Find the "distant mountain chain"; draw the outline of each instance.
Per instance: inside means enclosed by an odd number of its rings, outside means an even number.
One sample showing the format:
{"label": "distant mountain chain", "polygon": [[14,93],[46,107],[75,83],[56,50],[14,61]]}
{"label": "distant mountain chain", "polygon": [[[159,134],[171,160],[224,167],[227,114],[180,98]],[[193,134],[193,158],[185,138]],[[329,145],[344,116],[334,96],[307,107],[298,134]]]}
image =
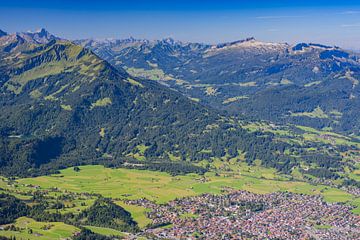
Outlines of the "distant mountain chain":
{"label": "distant mountain chain", "polygon": [[140,77],[155,80],[178,91],[194,100],[218,109],[225,110],[232,114],[241,114],[258,119],[265,119],[280,123],[293,123],[311,126],[319,129],[326,128],[342,132],[359,134],[360,126],[360,104],[359,99],[360,61],[359,54],[334,47],[310,43],[302,43],[291,45],[284,43],[269,43],[258,41],[253,38],[228,43],[213,45],[194,43],[185,43],[169,39],[152,41],[129,38],[122,40],[111,39],[105,40],[94,40],[90,39],[74,41],[78,44],[90,49],[117,68],[124,68],[128,73]]}
{"label": "distant mountain chain", "polygon": [[360,206],[360,104],[359,99],[360,55],[340,48],[311,43],[290,44],[261,42],[253,38],[218,44],[185,43],[168,38],[160,40],[116,39],[70,41],[54,35],[43,29],[32,32],[7,33],[0,31],[0,239],[95,239],[99,240],[122,239],[347,239],[358,239]]}
{"label": "distant mountain chain", "polygon": [[[143,80],[129,74],[121,68],[115,68],[88,49],[68,41],[60,39],[43,30],[32,33],[20,33],[6,35],[0,38],[0,152],[0,173],[8,176],[19,175],[24,176],[45,173],[55,169],[87,163],[100,163],[116,161],[110,164],[120,164],[124,158],[142,158],[155,161],[163,160],[193,161],[228,155],[237,156],[239,151],[248,152],[250,161],[254,160],[262,154],[267,156],[268,164],[283,170],[290,169],[293,163],[280,161],[283,155],[284,143],[271,143],[271,136],[265,135],[260,139],[257,133],[251,133],[245,130],[235,121],[221,115],[216,111],[191,100],[181,94],[153,81]],[[269,147],[275,149],[279,148],[278,152],[264,150]],[[180,165],[173,164],[161,168],[173,168]]]}
{"label": "distant mountain chain", "polygon": [[[250,165],[261,158],[261,164],[287,174],[296,168],[329,178],[337,178],[344,167],[353,168],[352,162],[342,162],[338,152],[356,149],[357,141],[348,146],[336,146],[313,142],[291,141],[281,139],[272,132],[250,131],[242,125],[262,119],[283,123],[294,123],[358,134],[359,128],[359,61],[357,55],[337,48],[314,44],[302,44],[294,45],[259,42],[252,38],[225,44],[211,45],[195,43],[184,43],[168,39],[154,41],[130,39],[97,41],[91,40],[68,41],[52,35],[44,29],[34,32],[7,34],[1,31],[0,50],[0,174],[8,176],[31,176],[50,173],[65,167],[86,164],[102,164],[108,166],[134,166],[176,173],[203,172],[207,169],[192,164],[222,158],[242,158]],[[319,167],[303,170],[304,163],[318,162]],[[323,149],[327,150],[314,153],[308,149]],[[301,134],[303,130],[296,128],[296,132]]]}

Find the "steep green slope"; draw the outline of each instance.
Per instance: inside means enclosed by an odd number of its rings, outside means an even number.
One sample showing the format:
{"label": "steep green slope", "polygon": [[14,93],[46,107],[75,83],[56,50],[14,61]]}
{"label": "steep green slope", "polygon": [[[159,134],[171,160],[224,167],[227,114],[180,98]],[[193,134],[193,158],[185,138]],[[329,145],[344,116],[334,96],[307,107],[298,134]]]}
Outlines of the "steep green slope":
{"label": "steep green slope", "polygon": [[[45,44],[35,44],[23,41],[7,52],[7,46],[3,46],[0,68],[2,79],[1,84],[0,149],[2,153],[0,159],[1,173],[9,175],[26,175],[37,174],[38,170],[44,171],[84,163],[98,163],[105,160],[121,162],[123,157],[153,160],[174,158],[178,160],[200,160],[211,157],[220,157],[228,154],[235,156],[241,151],[249,152],[252,160],[258,157],[267,158],[271,165],[278,165],[279,169],[290,169],[293,164],[289,164],[284,168],[282,161],[277,161],[281,156],[285,144],[271,143],[271,136],[257,137],[257,133],[250,133],[239,127],[237,122],[222,117],[217,113],[208,109],[169,89],[151,81],[144,81],[133,78],[123,71],[115,69],[90,51],[67,41],[50,40]],[[255,150],[254,145],[263,151]],[[271,151],[278,148],[279,152]]]}
{"label": "steep green slope", "polygon": [[[319,179],[332,179],[341,185],[356,168],[359,145],[356,137],[338,137],[334,140],[327,132],[317,134],[295,127],[267,126],[250,121],[241,121],[236,118],[222,116],[215,110],[206,107],[154,81],[144,80],[131,76],[122,69],[116,69],[89,50],[68,41],[49,39],[45,44],[39,44],[28,41],[20,36],[6,35],[0,50],[1,57],[0,68],[2,78],[0,92],[0,174],[10,176],[30,176],[49,173],[65,167],[86,164],[100,164],[110,167],[123,167],[165,171],[174,175],[192,172],[202,174],[220,161],[227,162],[233,159],[241,159],[251,165],[255,164],[273,168],[282,173],[289,174],[311,175]],[[308,113],[292,112],[293,117],[320,117],[327,120],[328,110],[320,105]],[[333,111],[334,118],[341,113]],[[208,88],[209,94],[214,94],[213,90]],[[359,184],[352,181],[350,185]],[[13,36],[9,42],[8,36]],[[312,177],[305,178],[312,181]]]}
{"label": "steep green slope", "polygon": [[360,105],[360,100],[358,97],[360,92],[360,88],[356,87],[354,88],[351,82],[343,79],[326,79],[323,82],[311,87],[291,86],[286,86],[279,88],[273,88],[260,91],[239,103],[235,103],[228,107],[232,110],[236,110],[242,108],[241,112],[245,114],[251,114],[258,118],[276,121],[280,123],[291,123],[310,126],[320,129],[328,129],[347,132],[359,135],[360,117],[359,119]]}
{"label": "steep green slope", "polygon": [[[282,123],[288,122],[310,126],[318,128],[329,127],[337,131],[359,134],[360,130],[359,113],[359,92],[360,66],[358,54],[346,51],[339,48],[315,44],[302,43],[295,45],[262,42],[251,38],[240,41],[216,45],[212,45],[178,42],[171,40],[151,41],[130,39],[126,40],[90,41],[77,41],[81,44],[93,50],[116,67],[125,68],[129,73],[158,81],[171,87],[196,100],[219,109],[224,109],[233,114],[242,114],[260,119],[265,119]],[[310,117],[307,113],[314,111],[318,106],[330,117],[326,118],[314,116]],[[333,112],[338,112],[337,116],[331,116]],[[300,118],[296,113],[304,113]]]}

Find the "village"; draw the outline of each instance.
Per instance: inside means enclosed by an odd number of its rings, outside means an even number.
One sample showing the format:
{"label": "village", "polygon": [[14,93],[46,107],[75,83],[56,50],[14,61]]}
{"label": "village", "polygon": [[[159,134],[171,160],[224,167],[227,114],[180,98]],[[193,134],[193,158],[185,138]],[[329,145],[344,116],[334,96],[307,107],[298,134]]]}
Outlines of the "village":
{"label": "village", "polygon": [[224,195],[215,195],[207,194],[175,200],[166,204],[158,205],[146,199],[134,200],[127,201],[128,204],[139,205],[149,209],[148,216],[153,222],[154,228],[148,228],[147,233],[161,239],[295,239],[360,239],[360,217],[351,213],[351,207],[336,203],[327,203],[319,196],[314,196],[284,192],[265,194],[256,194],[245,191],[232,191]]}

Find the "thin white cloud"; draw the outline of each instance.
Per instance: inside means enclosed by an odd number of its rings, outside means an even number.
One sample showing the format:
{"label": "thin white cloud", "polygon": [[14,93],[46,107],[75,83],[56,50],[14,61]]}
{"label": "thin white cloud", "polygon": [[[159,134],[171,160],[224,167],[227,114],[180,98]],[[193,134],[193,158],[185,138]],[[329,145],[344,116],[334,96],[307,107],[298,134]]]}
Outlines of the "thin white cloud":
{"label": "thin white cloud", "polygon": [[360,27],[360,23],[355,23],[351,24],[345,24],[341,25],[341,27],[346,28],[355,28]]}
{"label": "thin white cloud", "polygon": [[358,10],[350,10],[346,11],[339,13],[341,14],[347,15],[360,14],[360,11]]}
{"label": "thin white cloud", "polygon": [[257,16],[256,19],[277,19],[292,18],[300,18],[305,16],[291,15],[275,15],[271,16],[271,15],[269,16]]}

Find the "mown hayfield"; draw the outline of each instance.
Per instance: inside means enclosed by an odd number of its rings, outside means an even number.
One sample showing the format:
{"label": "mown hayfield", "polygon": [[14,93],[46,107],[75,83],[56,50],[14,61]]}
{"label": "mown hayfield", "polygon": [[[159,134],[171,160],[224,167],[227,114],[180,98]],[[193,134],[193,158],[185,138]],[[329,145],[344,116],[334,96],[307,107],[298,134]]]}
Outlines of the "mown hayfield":
{"label": "mown hayfield", "polygon": [[139,227],[142,228],[146,227],[146,226],[152,222],[148,217],[147,219],[146,212],[150,210],[145,208],[144,207],[135,205],[131,205],[127,204],[122,201],[118,201],[115,203],[119,205],[122,207],[129,212],[130,212],[133,218],[138,224]]}
{"label": "mown hayfield", "polygon": [[97,233],[101,235],[108,236],[118,236],[122,237],[126,236],[126,233],[123,233],[119,231],[114,229],[101,227],[89,226],[83,226],[86,228],[90,230],[95,233]]}
{"label": "mown hayfield", "polygon": [[[214,175],[204,178],[195,174],[173,177],[166,173],[145,170],[125,169],[112,169],[101,166],[80,166],[81,171],[77,172],[70,168],[63,170],[58,174],[33,178],[18,179],[19,184],[30,184],[39,186],[44,189],[54,187],[67,191],[96,193],[108,197],[120,200],[125,199],[136,199],[144,197],[159,203],[163,203],[177,198],[205,193],[220,193],[223,187],[229,187],[246,190],[257,193],[269,193],[279,191],[288,191],[297,193],[312,194],[319,194],[323,195],[326,201],[335,202],[345,202],[354,201],[354,203],[359,203],[353,196],[341,190],[320,185],[315,186],[305,182],[299,182],[261,178],[239,174],[228,176],[223,175],[217,176]],[[274,173],[267,172],[268,176]],[[254,171],[252,175],[257,175]]]}
{"label": "mown hayfield", "polygon": [[79,232],[80,230],[73,226],[60,222],[38,222],[30,218],[25,217],[21,217],[16,220],[14,225],[21,229],[18,231],[8,231],[0,230],[0,236],[11,237],[16,237],[16,239],[39,239],[43,240],[54,239],[63,239],[71,237],[75,232]]}
{"label": "mown hayfield", "polygon": [[42,188],[50,188],[55,186],[63,190],[78,192],[83,192],[98,193],[106,197],[125,199],[135,199],[145,197],[158,202],[166,202],[176,197],[187,196],[195,193],[188,187],[196,183],[195,178],[187,176],[182,176],[180,182],[166,173],[147,171],[123,169],[112,169],[101,166],[82,166],[80,172],[76,172],[71,168],[63,170],[60,174],[49,176],[43,176],[35,178],[18,179],[19,183],[36,185]]}

